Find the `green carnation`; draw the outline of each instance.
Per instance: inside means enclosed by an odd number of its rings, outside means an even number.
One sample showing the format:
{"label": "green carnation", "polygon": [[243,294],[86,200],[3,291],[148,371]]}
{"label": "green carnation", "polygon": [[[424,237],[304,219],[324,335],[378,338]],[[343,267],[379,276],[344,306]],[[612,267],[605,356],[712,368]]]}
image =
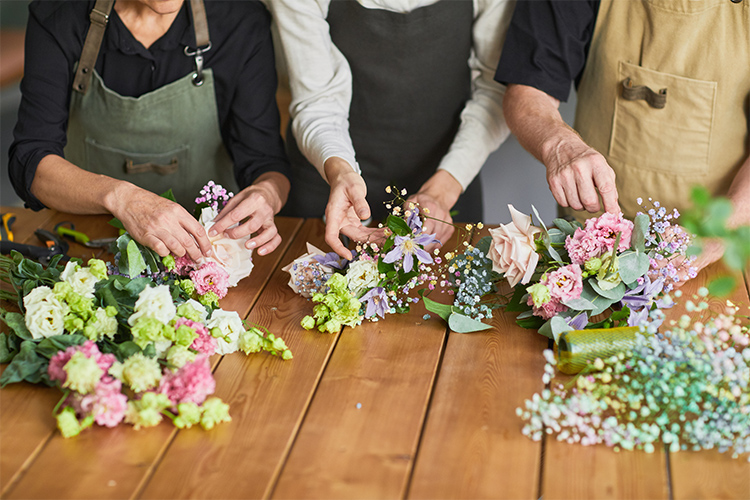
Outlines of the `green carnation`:
{"label": "green carnation", "polygon": [[154,387],[158,384],[162,376],[161,370],[157,361],[144,355],[143,353],[136,353],[123,362],[121,381],[127,385],[135,392],[142,392]]}
{"label": "green carnation", "polygon": [[203,412],[201,418],[201,424],[204,429],[209,430],[219,423],[232,421],[229,412],[229,405],[225,403],[220,399],[216,397],[213,397],[206,400],[203,404]]}
{"label": "green carnation", "polygon": [[184,346],[178,345],[174,345],[166,352],[166,361],[172,366],[176,368],[181,368],[186,364],[195,360],[197,354]]}
{"label": "green carnation", "polygon": [[169,271],[172,271],[176,269],[176,264],[175,259],[173,255],[168,255],[164,257],[162,257],[162,263],[165,268]]}
{"label": "green carnation", "polygon": [[94,391],[104,372],[99,366],[94,358],[90,358],[81,352],[76,351],[62,369],[66,372],[67,377],[63,387],[83,394],[87,394]]}
{"label": "green carnation", "polygon": [[76,414],[72,407],[65,407],[60,413],[56,415],[57,426],[64,438],[68,438],[76,436],[81,432],[82,428],[76,416]]}
{"label": "green carnation", "polygon": [[108,275],[107,271],[107,267],[105,262],[99,259],[90,259],[88,262],[89,270],[98,280],[102,280],[106,279]]}
{"label": "green carnation", "polygon": [[187,402],[178,404],[178,416],[173,421],[175,426],[179,428],[189,428],[201,422],[202,408],[195,403],[191,402]]}
{"label": "green carnation", "polygon": [[534,306],[539,307],[547,303],[551,300],[551,296],[550,291],[548,287],[540,283],[537,283],[533,285],[526,288],[527,292],[531,295],[534,305]]}

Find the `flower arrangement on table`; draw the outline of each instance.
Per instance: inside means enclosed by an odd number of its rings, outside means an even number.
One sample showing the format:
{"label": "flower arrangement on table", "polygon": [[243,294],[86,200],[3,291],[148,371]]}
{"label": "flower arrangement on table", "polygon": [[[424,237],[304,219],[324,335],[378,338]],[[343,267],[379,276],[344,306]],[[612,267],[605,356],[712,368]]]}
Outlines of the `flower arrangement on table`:
{"label": "flower arrangement on table", "polygon": [[[717,449],[721,452],[730,451],[735,458],[750,451],[750,337],[746,319],[739,315],[739,308],[727,300],[726,312],[697,320],[684,316],[664,331],[657,331],[662,319],[651,319],[629,349],[614,355],[597,359],[567,385],[552,381],[559,361],[550,349],[544,352],[547,361],[542,381],[552,386],[531,398],[516,413],[526,422],[522,433],[538,441],[546,433],[555,435],[557,440],[588,445],[603,443],[615,449],[641,449],[650,453],[663,444],[671,452],[682,450]],[[709,308],[703,300],[709,291],[702,287],[698,304],[687,302],[688,311],[704,311]]]}
{"label": "flower arrangement on table", "polygon": [[[1,298],[16,301],[22,313],[0,310],[3,320],[10,328],[10,332],[0,334],[0,363],[10,363],[0,378],[1,385],[23,381],[60,386],[64,394],[54,413],[63,436],[69,437],[94,424],[113,427],[122,422],[133,424],[136,428],[157,425],[166,416],[179,428],[200,424],[207,429],[230,419],[227,405],[211,395],[216,389],[208,356],[228,354],[240,350],[247,354],[265,351],[289,360],[292,355],[283,340],[257,326],[247,328],[237,312],[220,309],[217,301],[252,270],[252,262],[241,241],[218,237],[211,239],[214,258],[199,262],[168,256],[163,258],[139,244],[126,233],[117,240],[116,265],[92,258],[85,266],[75,258],[63,265],[57,255],[47,268],[14,252],[11,258],[0,257],[1,278],[13,286],[14,292],[0,291]],[[201,222],[208,232],[220,208],[232,195],[210,182],[197,201],[209,205],[201,208]]]}

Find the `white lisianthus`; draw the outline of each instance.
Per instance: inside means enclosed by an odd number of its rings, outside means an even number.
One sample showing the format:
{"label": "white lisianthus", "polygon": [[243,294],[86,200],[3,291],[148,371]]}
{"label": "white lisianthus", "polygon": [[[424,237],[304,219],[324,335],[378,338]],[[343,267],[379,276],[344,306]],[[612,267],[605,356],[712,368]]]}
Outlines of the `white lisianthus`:
{"label": "white lisianthus", "polygon": [[360,297],[362,293],[376,286],[379,280],[379,274],[377,262],[374,258],[370,260],[358,260],[350,264],[346,275],[347,285],[349,289],[355,296]]}
{"label": "white lisianthus", "polygon": [[70,284],[75,292],[87,298],[94,298],[94,291],[96,283],[100,280],[93,274],[89,268],[80,266],[73,261],[69,261],[60,276],[61,281],[64,281]]}
{"label": "white lisianthus", "polygon": [[89,335],[85,335],[92,340],[99,340],[106,336],[110,338],[114,337],[118,330],[118,323],[116,317],[108,315],[106,309],[99,307],[96,311],[93,320],[84,329],[84,334],[88,333],[87,329],[91,328],[93,330],[90,333],[95,333],[95,338],[93,338]]}
{"label": "white lisianthus", "polygon": [[[212,257],[201,260],[198,264],[202,264],[207,261],[211,261],[216,263],[222,267],[229,275],[229,286],[232,287],[236,286],[240,280],[248,276],[251,272],[253,268],[252,255],[252,250],[245,248],[245,243],[250,239],[250,235],[237,239],[230,239],[222,233],[212,237],[208,237],[211,243]],[[214,220],[218,214],[215,209],[208,207],[202,210],[199,221],[206,231],[207,236],[210,229],[214,224]]]}
{"label": "white lisianthus", "polygon": [[238,350],[240,335],[244,333],[245,329],[242,320],[236,311],[226,311],[221,309],[217,309],[213,311],[211,318],[206,325],[209,330],[213,332],[216,327],[221,332],[221,336],[217,337],[217,346],[216,353],[222,355],[233,353]]}
{"label": "white lisianthus", "polygon": [[200,322],[205,324],[208,317],[208,313],[205,307],[199,301],[192,299],[188,299],[185,303],[194,309],[198,314],[200,318]]}
{"label": "white lisianthus", "polygon": [[155,287],[147,287],[140,293],[139,297],[134,306],[134,313],[129,317],[128,322],[132,327],[140,317],[149,317],[157,320],[167,325],[176,315],[176,307],[173,302],[169,287],[168,285],[160,285]]}
{"label": "white lisianthus", "polygon": [[26,313],[24,318],[26,327],[29,331],[34,339],[46,338],[55,335],[59,335],[64,333],[64,319],[69,309],[68,305],[64,302],[58,299],[50,288],[45,286],[41,286],[36,288],[26,295],[23,300]]}

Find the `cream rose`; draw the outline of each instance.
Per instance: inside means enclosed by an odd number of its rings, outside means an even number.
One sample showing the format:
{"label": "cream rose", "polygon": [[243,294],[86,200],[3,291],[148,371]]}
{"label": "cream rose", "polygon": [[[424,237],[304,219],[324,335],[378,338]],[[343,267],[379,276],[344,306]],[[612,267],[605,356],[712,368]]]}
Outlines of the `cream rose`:
{"label": "cream rose", "polygon": [[492,243],[490,247],[489,256],[493,263],[493,270],[504,275],[512,287],[519,283],[526,284],[530,281],[539,259],[534,241],[535,235],[541,232],[541,229],[531,224],[531,217],[516,210],[512,205],[508,205],[512,218],[512,222],[490,230],[492,238]]}
{"label": "cream rose", "polygon": [[147,287],[140,293],[139,297],[134,306],[134,313],[129,317],[128,322],[131,326],[135,325],[136,321],[142,317],[149,317],[157,320],[167,325],[176,315],[176,309],[168,285],[160,285],[155,287]]}
{"label": "cream rose", "polygon": [[60,276],[60,279],[70,284],[75,292],[87,298],[94,298],[94,291],[96,283],[100,280],[93,274],[89,268],[78,266],[74,261],[69,261]]}
{"label": "cream rose", "polygon": [[24,297],[24,306],[26,313],[24,318],[26,326],[34,339],[39,339],[62,334],[64,333],[64,319],[70,308],[65,303],[60,301],[54,294],[51,289],[45,286],[41,286],[36,288]]}
{"label": "cream rose", "polygon": [[[253,268],[252,255],[252,250],[245,248],[245,243],[250,239],[250,235],[237,239],[233,239],[226,237],[223,233],[209,238],[212,246],[213,257],[202,259],[201,264],[205,261],[213,261],[220,265],[229,275],[229,286],[232,287],[236,286],[240,280],[248,276],[251,272]],[[202,210],[199,220],[204,227],[207,233],[214,224],[214,220],[218,214],[217,210],[207,207]]]}
{"label": "cream rose", "polygon": [[222,336],[217,338],[217,346],[216,353],[221,355],[230,354],[238,350],[239,339],[241,334],[245,332],[244,324],[236,311],[227,311],[220,309],[214,310],[210,319],[206,325],[209,330],[213,330],[214,328],[218,328]]}
{"label": "cream rose", "polygon": [[374,259],[370,260],[358,260],[350,264],[346,275],[347,285],[349,289],[355,296],[359,297],[364,292],[374,287],[378,284],[380,274],[378,270],[377,261]]}

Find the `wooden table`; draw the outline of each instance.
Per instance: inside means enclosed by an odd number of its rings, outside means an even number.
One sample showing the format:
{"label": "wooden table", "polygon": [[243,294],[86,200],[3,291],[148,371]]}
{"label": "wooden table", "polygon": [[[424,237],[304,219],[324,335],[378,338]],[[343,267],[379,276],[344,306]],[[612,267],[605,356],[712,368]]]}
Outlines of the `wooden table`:
{"label": "wooden table", "polygon": [[[271,255],[256,258],[252,276],[230,292],[221,305],[283,336],[295,355],[288,363],[271,356],[234,354],[215,359],[216,394],[230,404],[233,421],[208,432],[198,428],[180,431],[167,424],[137,431],[125,424],[115,429],[93,428],[72,439],[62,439],[51,413],[60,392],[52,389],[19,384],[0,390],[0,488],[3,498],[538,498],[750,498],[750,463],[713,452],[616,452],[603,446],[587,447],[564,444],[550,438],[537,443],[521,435],[522,424],[514,409],[542,388],[544,337],[515,325],[513,315],[497,313],[491,330],[473,334],[455,334],[436,318],[424,319],[421,305],[411,312],[330,335],[302,330],[298,323],[311,309],[311,304],[291,291],[281,267],[303,253],[306,240],[324,249],[322,221],[280,218],[277,222],[285,243]],[[15,228],[17,241],[33,241],[33,228],[52,228],[57,221],[73,220],[78,228],[95,237],[113,235],[105,217],[81,217],[56,213],[19,211]],[[696,290],[715,268],[684,287],[685,294]],[[733,297],[737,303],[749,304],[745,282]],[[72,244],[70,255],[91,256],[91,250]]]}

